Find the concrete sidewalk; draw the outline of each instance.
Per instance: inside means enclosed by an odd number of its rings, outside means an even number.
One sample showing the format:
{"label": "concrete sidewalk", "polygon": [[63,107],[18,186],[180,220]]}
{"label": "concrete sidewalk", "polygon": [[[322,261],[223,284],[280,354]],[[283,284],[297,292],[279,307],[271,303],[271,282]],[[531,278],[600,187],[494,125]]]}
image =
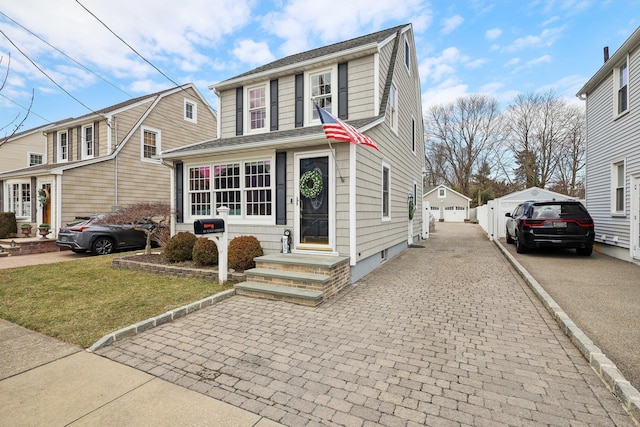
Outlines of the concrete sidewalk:
{"label": "concrete sidewalk", "polygon": [[0,322],[0,426],[50,425],[54,426],[77,425],[160,426],[213,426],[266,427],[279,425],[257,415],[180,386],[167,382],[149,374],[85,351],[78,347],[64,343],[2,320]]}

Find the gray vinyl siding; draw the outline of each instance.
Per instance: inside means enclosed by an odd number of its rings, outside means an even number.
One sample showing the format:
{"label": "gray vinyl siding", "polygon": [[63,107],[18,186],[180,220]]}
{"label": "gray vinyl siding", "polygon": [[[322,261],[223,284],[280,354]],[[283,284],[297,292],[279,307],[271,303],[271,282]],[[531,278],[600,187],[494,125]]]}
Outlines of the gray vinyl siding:
{"label": "gray vinyl siding", "polygon": [[223,91],[220,95],[219,100],[219,114],[218,121],[220,128],[220,138],[236,137],[236,93],[235,89]]}
{"label": "gray vinyl siding", "polygon": [[371,117],[374,113],[374,61],[374,56],[369,56],[348,62],[348,90],[349,120]]}
{"label": "gray vinyl siding", "polygon": [[[602,241],[602,234],[607,236],[605,243],[626,248],[630,248],[631,188],[631,176],[640,175],[640,134],[638,130],[640,126],[640,53],[636,51],[631,54],[629,64],[629,114],[614,118],[614,104],[616,97],[613,87],[613,76],[612,72],[587,98],[587,150],[586,173],[586,201],[588,210],[594,219],[596,232],[596,241]],[[612,215],[611,211],[612,199],[612,164],[622,160],[625,160],[625,213],[624,217]],[[617,244],[610,241],[615,236],[619,237]]]}
{"label": "gray vinyl siding", "polygon": [[279,98],[278,102],[279,114],[279,130],[289,130],[295,128],[295,105],[292,101],[295,97],[295,78],[293,74],[289,76],[286,76],[279,79]]}

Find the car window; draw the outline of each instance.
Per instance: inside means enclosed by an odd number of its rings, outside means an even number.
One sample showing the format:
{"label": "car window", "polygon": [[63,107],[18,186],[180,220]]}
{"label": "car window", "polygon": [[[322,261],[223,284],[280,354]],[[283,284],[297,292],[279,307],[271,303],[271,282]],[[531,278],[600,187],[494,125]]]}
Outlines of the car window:
{"label": "car window", "polygon": [[544,205],[534,206],[531,218],[549,219],[572,218],[579,218],[588,216],[588,214],[581,204],[558,204],[556,205]]}

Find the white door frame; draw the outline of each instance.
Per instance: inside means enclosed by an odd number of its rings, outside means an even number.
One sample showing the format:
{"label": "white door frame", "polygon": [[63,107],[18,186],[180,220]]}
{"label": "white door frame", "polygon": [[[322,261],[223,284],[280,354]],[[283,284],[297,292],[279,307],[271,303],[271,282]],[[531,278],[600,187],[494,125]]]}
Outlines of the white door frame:
{"label": "white door frame", "polygon": [[[334,156],[330,149],[325,150],[307,151],[294,154],[294,231],[292,252],[307,253],[336,254],[335,246],[336,226],[335,213],[336,209],[335,204],[335,167]],[[328,245],[320,245],[301,243],[300,240],[300,171],[300,159],[326,156],[328,159],[328,179],[329,183],[328,188],[328,213],[329,241]]]}
{"label": "white door frame", "polygon": [[640,176],[631,176],[631,204],[630,227],[630,254],[632,259],[640,259]]}

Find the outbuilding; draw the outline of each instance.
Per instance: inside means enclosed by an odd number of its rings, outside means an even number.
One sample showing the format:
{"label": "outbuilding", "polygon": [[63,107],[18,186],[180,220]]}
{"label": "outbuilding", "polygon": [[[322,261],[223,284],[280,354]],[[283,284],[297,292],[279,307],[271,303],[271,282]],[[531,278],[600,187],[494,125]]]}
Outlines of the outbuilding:
{"label": "outbuilding", "polygon": [[428,188],[426,193],[423,196],[423,202],[429,202],[430,206],[431,214],[436,221],[453,222],[463,222],[469,219],[469,212],[470,198],[444,185],[437,186]]}

